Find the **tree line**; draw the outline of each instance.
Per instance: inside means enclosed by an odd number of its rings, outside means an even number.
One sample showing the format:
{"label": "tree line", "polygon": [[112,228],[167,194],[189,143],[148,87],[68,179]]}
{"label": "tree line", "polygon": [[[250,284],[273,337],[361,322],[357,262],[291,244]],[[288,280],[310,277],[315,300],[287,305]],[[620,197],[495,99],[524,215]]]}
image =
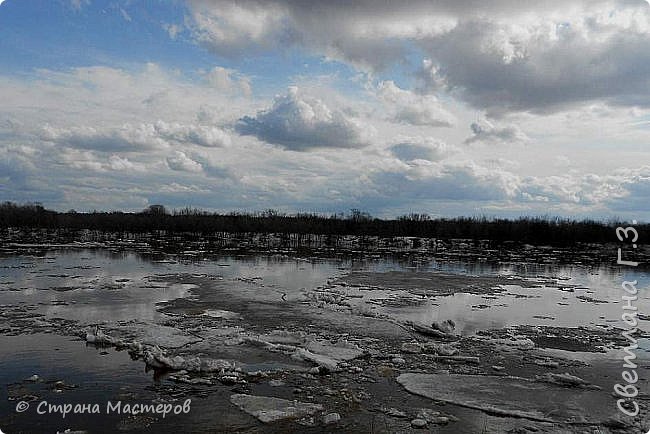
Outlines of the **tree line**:
{"label": "tree line", "polygon": [[[426,238],[488,240],[500,242],[511,241],[533,244],[565,246],[582,242],[593,243],[616,242],[614,228],[622,223],[616,221],[578,220],[555,217],[525,217],[514,219],[477,217],[432,218],[426,214],[411,214],[392,219],[379,219],[359,210],[327,216],[306,213],[286,214],[273,210],[254,213],[242,213],[234,212],[225,214],[213,213],[198,209],[187,208],[170,212],[160,205],[153,205],[140,212],[101,212],[97,211],[82,213],[71,210],[67,212],[58,212],[46,209],[40,204],[20,204],[5,202],[0,205],[0,228],[37,228],[139,233],[157,231],[176,233],[211,234],[219,232],[238,233],[267,233],[341,235],[362,235],[388,237],[405,236]],[[650,230],[650,224],[635,225],[639,232]]]}

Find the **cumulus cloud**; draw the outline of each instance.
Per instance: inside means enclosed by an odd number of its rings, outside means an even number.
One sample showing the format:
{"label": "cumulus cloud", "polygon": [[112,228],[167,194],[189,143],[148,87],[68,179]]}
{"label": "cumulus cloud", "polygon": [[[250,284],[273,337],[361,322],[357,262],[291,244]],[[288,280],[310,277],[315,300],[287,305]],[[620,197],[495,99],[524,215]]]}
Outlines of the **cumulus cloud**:
{"label": "cumulus cloud", "polygon": [[[187,125],[196,124],[198,111],[205,110],[215,114],[209,123],[197,122],[202,125],[223,127],[250,111],[254,104],[249,97],[242,92],[227,92],[212,85],[206,80],[195,80],[185,75],[168,70],[153,63],[145,63],[130,70],[100,66],[82,67],[59,70],[39,69],[27,74],[28,78],[23,79],[13,76],[0,76],[0,92],[3,96],[3,103],[0,107],[0,119],[10,119],[14,124],[23,126],[23,133],[47,124],[59,128],[90,126],[99,131],[108,127],[117,128],[123,125],[155,124],[160,120],[170,125],[175,124]],[[237,84],[244,76],[229,68],[228,75]],[[0,130],[4,126],[0,120]]]}
{"label": "cumulus cloud", "polygon": [[283,5],[270,2],[238,2],[234,1],[216,2],[205,0],[190,1],[193,22],[192,31],[196,39],[206,45],[214,51],[223,55],[235,55],[245,50],[256,50],[270,47],[291,40],[290,30],[287,26],[287,16]]}
{"label": "cumulus cloud", "polygon": [[506,19],[498,15],[462,21],[451,31],[437,38],[422,42],[421,47],[431,54],[432,69],[427,76],[436,82],[436,87],[442,82],[472,104],[489,109],[495,113],[511,111],[548,112],[595,100],[604,100],[613,104],[634,105],[648,105],[650,101],[643,90],[650,84],[650,55],[644,48],[650,41],[650,11],[646,2],[570,2],[566,5],[537,12],[522,12]]}
{"label": "cumulus cloud", "polygon": [[287,95],[276,97],[271,108],[257,113],[254,117],[246,116],[240,119],[236,126],[236,130],[242,135],[252,135],[265,142],[282,146],[287,149],[298,151],[304,151],[315,148],[356,148],[366,146],[368,142],[369,127],[365,127],[358,121],[351,116],[338,109],[330,109],[322,100],[302,95],[296,87],[290,87]]}
{"label": "cumulus cloud", "polygon": [[134,162],[129,160],[128,158],[117,155],[111,155],[108,161],[108,165],[111,170],[118,171],[145,171],[145,166],[139,163]]}
{"label": "cumulus cloud", "polygon": [[[520,190],[520,177],[507,171],[501,170],[490,170],[471,161],[469,162],[433,162],[409,166],[398,166],[391,169],[384,169],[373,172],[370,177],[371,181],[375,188],[388,201],[436,200],[465,201],[481,201],[486,202],[508,200],[516,198]],[[387,198],[393,196],[397,198],[392,200]]]}
{"label": "cumulus cloud", "polygon": [[436,34],[450,25],[450,19],[428,15],[420,18],[404,14],[406,8],[389,6],[385,12],[374,2],[359,2],[352,8],[343,3],[284,1],[189,0],[192,20],[192,30],[196,39],[220,55],[235,56],[247,52],[289,47],[299,45],[313,49],[329,58],[345,60],[364,68],[384,68],[405,56],[398,38],[425,36]]}
{"label": "cumulus cloud", "polygon": [[237,91],[249,96],[252,92],[250,79],[240,74],[233,70],[217,66],[208,72],[205,77],[208,83],[215,88],[225,92],[230,92]]}
{"label": "cumulus cloud", "polygon": [[571,173],[547,176],[522,176],[504,168],[487,167],[472,161],[421,161],[417,164],[385,166],[377,167],[370,171],[363,186],[368,203],[376,203],[380,206],[398,208],[405,206],[411,209],[414,201],[420,204],[420,210],[441,203],[449,204],[458,203],[465,210],[474,205],[478,209],[517,213],[552,213],[576,215],[610,215],[612,208],[619,213],[633,212],[644,214],[650,190],[650,167],[644,166],[633,169],[622,169],[606,175],[590,173]]}
{"label": "cumulus cloud", "polygon": [[626,175],[573,174],[556,176],[534,177],[525,179],[527,198],[531,200],[538,200],[558,204],[575,204],[585,206],[591,206],[598,205],[605,206],[617,200],[630,195],[630,188],[637,184],[639,180],[635,180],[634,176]]}
{"label": "cumulus cloud", "polygon": [[56,163],[61,164],[73,169],[99,173],[122,172],[129,173],[143,173],[147,172],[147,165],[132,158],[117,154],[112,154],[108,156],[103,152],[96,152],[92,150],[67,148],[63,149],[59,149]]}
{"label": "cumulus cloud", "polygon": [[394,156],[403,161],[425,160],[432,161],[437,161],[445,158],[458,152],[457,148],[430,137],[412,137],[406,138],[396,144],[392,145],[389,149]]}
{"label": "cumulus cloud", "polygon": [[153,126],[154,134],[163,139],[170,142],[174,142],[184,144],[193,144],[205,147],[217,147],[228,146],[232,143],[229,134],[222,129],[214,126],[194,125],[187,125],[175,123],[166,123],[158,120]]}
{"label": "cumulus cloud", "polygon": [[88,126],[64,128],[58,128],[47,125],[39,132],[39,138],[45,141],[80,149],[88,149],[106,152],[119,151],[137,151],[157,149],[161,149],[178,144],[192,144],[207,147],[218,147],[230,144],[230,136],[220,128],[197,125],[186,125],[159,121],[153,124],[141,124],[137,125],[125,124],[116,128],[97,128]]}
{"label": "cumulus cloud", "polygon": [[[24,145],[0,145],[0,195],[2,199],[18,202],[32,201],[41,202],[51,202],[56,203],[62,201],[62,194],[60,186],[52,180],[51,175],[53,171],[50,167],[44,167],[40,164],[47,159],[48,154],[40,151],[36,148]],[[43,177],[44,172],[47,176]]]}
{"label": "cumulus cloud", "polygon": [[[225,210],[279,207],[288,210],[338,210],[355,207],[388,215],[399,207],[443,214],[466,214],[478,209],[518,210],[524,213],[565,211],[593,215],[616,214],[618,209],[648,215],[649,169],[630,169],[645,157],[648,110],[636,106],[650,106],[648,91],[648,6],[636,0],[553,0],[535,3],[507,0],[484,2],[447,1],[377,2],[373,0],[317,2],[290,0],[188,0],[188,17],[181,27],[164,27],[180,46],[192,37],[219,55],[241,57],[228,60],[228,66],[260,71],[252,55],[261,51],[268,61],[286,62],[276,50],[291,49],[291,74],[296,73],[293,60],[305,61],[305,68],[288,80],[301,85],[270,103],[251,91],[256,78],[222,66],[203,64],[204,69],[185,73],[150,63],[128,69],[103,66],[27,71],[22,75],[0,75],[0,194],[15,200],[41,200],[57,208],[134,207],[169,199],[168,206],[218,206]],[[354,73],[337,63],[318,68],[334,72],[326,78],[312,76],[314,61],[306,52],[362,68],[355,81],[346,81]],[[490,146],[453,146],[464,143],[504,144],[526,141],[530,146],[518,147],[512,162],[497,158]],[[285,84],[278,74],[269,74],[260,88],[265,92]],[[562,154],[571,159],[569,169],[553,157]],[[536,163],[537,146],[544,146],[543,164]],[[327,148],[337,152],[293,152]],[[482,119],[467,129],[478,111]]]}
{"label": "cumulus cloud", "polygon": [[472,123],[470,127],[472,131],[473,135],[466,139],[464,143],[469,144],[477,142],[488,143],[510,143],[523,142],[528,140],[528,138],[518,127],[514,125],[496,126],[487,120],[482,120],[484,121]]}
{"label": "cumulus cloud", "polygon": [[121,151],[130,151],[142,149],[153,149],[164,146],[164,142],[158,138],[153,133],[153,128],[149,125],[140,125],[134,126],[127,124],[119,128],[115,129],[106,129],[104,130],[88,126],[64,128],[58,128],[47,125],[43,127],[40,133],[39,138],[44,141],[56,143],[65,146],[81,149],[89,149],[106,152]]}
{"label": "cumulus cloud", "polygon": [[195,173],[197,172],[201,172],[203,169],[202,165],[198,162],[189,157],[183,152],[179,151],[175,151],[172,156],[167,157],[166,161],[169,168],[173,170],[180,171],[191,172]]}
{"label": "cumulus cloud", "polygon": [[189,185],[185,185],[174,182],[160,186],[160,191],[164,193],[187,193],[185,194],[209,193],[209,190],[203,189],[193,184]]}
{"label": "cumulus cloud", "polygon": [[[219,177],[226,182],[230,172],[227,166],[231,158],[238,165],[238,152],[233,152],[231,133],[224,127],[251,110],[253,102],[241,92],[225,92],[203,80],[197,80],[150,63],[129,70],[100,66],[54,70],[45,69],[32,71],[27,78],[0,75],[0,94],[4,95],[0,109],[0,195],[7,200],[36,200],[57,208],[98,209],[140,209],[160,192],[159,185],[191,177],[191,182],[208,190],[214,188],[212,177]],[[215,196],[202,195],[202,203],[191,202],[197,206],[211,206]],[[214,164],[204,161],[203,155],[218,154],[223,161]],[[235,82],[243,76],[233,70],[227,70]],[[184,206],[183,200],[195,200],[184,195],[176,198],[179,206]],[[15,143],[31,153],[18,152]],[[203,111],[212,114],[208,117],[200,116]],[[186,159],[174,152],[182,152]]]}
{"label": "cumulus cloud", "polygon": [[625,169],[617,171],[614,175],[623,178],[622,182],[625,189],[625,193],[610,201],[609,205],[612,209],[616,209],[620,212],[625,211],[631,211],[637,214],[642,214],[650,201],[650,166],[645,165],[634,169]]}
{"label": "cumulus cloud", "polygon": [[19,185],[24,185],[28,180],[30,173],[36,170],[33,160],[37,158],[38,154],[35,149],[27,146],[22,146],[11,145],[4,147],[0,147],[0,181],[0,188],[7,186],[10,182]]}
{"label": "cumulus cloud", "polygon": [[221,54],[299,45],[323,56],[348,62],[358,67],[378,70],[399,63],[408,63],[415,45],[426,54],[428,60],[420,77],[424,80],[423,89],[446,89],[478,107],[491,110],[494,114],[512,111],[550,112],[589,101],[604,100],[613,104],[650,106],[647,90],[650,80],[650,9],[647,2],[639,0],[586,0],[550,1],[534,3],[511,0],[484,2],[447,0],[435,2],[417,0],[405,4],[397,2],[358,1],[351,5],[346,2],[304,2],[293,0],[258,1],[208,0],[188,0],[193,19],[196,38]]}
{"label": "cumulus cloud", "polygon": [[399,88],[393,81],[381,81],[378,87],[378,95],[389,108],[390,114],[389,119],[398,122],[419,126],[448,127],[452,126],[455,122],[455,117],[445,109],[435,96],[431,95],[419,95],[413,92]]}

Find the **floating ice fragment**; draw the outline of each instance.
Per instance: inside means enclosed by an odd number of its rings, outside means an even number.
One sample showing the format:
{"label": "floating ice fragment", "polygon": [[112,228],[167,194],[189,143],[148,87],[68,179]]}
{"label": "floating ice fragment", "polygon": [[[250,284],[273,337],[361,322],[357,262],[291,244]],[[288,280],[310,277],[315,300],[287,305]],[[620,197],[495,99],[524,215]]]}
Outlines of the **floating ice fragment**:
{"label": "floating ice fragment", "polygon": [[602,421],[616,415],[617,409],[611,405],[611,397],[607,394],[587,388],[569,388],[519,377],[475,375],[404,373],[397,378],[397,382],[409,392],[435,400],[480,410],[498,416],[524,418],[537,421],[584,424],[598,424]]}
{"label": "floating ice fragment", "polygon": [[157,368],[163,368],[175,370],[185,370],[189,372],[218,372],[233,371],[237,369],[236,363],[230,361],[221,359],[201,358],[197,356],[185,357],[179,355],[171,357],[166,355],[158,346],[144,348],[142,357],[147,365]]}
{"label": "floating ice fragment", "polygon": [[247,394],[236,394],[231,396],[230,401],[240,409],[245,412],[255,417],[264,423],[273,422],[286,419],[298,419],[315,414],[315,413],[323,410],[322,406],[318,404],[297,402],[273,397],[246,395]]}
{"label": "floating ice fragment", "polygon": [[344,366],[344,362],[354,359],[363,355],[363,351],[357,345],[342,339],[334,343],[324,340],[314,340],[307,343],[306,348],[297,348],[292,356],[294,359],[310,361],[330,371],[337,371]]}

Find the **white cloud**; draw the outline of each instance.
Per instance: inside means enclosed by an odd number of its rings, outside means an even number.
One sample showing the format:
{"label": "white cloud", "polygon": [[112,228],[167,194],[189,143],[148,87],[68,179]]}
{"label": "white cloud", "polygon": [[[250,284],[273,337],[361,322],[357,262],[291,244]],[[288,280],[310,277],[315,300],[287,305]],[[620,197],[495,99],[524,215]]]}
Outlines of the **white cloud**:
{"label": "white cloud", "polygon": [[436,73],[423,75],[437,82],[432,87],[437,88],[441,82],[450,90],[476,106],[489,109],[494,115],[510,111],[553,112],[577,105],[602,100],[615,105],[650,105],[650,100],[645,91],[650,83],[650,56],[645,48],[650,42],[650,11],[646,4],[639,2],[608,1],[604,2],[584,2],[572,1],[564,5],[554,4],[543,10],[520,10],[506,17],[498,13],[461,21],[453,30],[437,38],[422,42],[421,47],[431,55]]}
{"label": "white cloud", "polygon": [[209,193],[209,190],[203,189],[193,184],[189,185],[185,185],[174,182],[160,186],[160,191],[166,193],[188,193],[192,194],[203,193]]}
{"label": "white cloud", "polygon": [[179,144],[192,144],[207,147],[216,147],[229,146],[231,143],[230,135],[222,129],[217,127],[200,125],[186,125],[175,123],[166,123],[158,120],[153,126],[153,134],[169,142]]}
{"label": "white cloud", "polygon": [[470,161],[466,162],[423,162],[419,164],[402,166],[396,166],[392,169],[375,171],[369,176],[375,189],[385,201],[393,203],[411,203],[420,200],[480,201],[486,202],[516,199],[519,192],[521,182],[519,177],[507,171],[491,170]]}
{"label": "white cloud", "polygon": [[408,137],[402,139],[396,144],[392,145],[389,149],[394,156],[403,161],[423,160],[434,161],[441,160],[457,153],[458,149],[445,143],[430,137]]}
{"label": "white cloud", "polygon": [[125,21],[129,22],[133,21],[131,17],[125,9],[120,7],[119,9],[120,13],[124,19]]}
{"label": "white cloud", "polygon": [[282,146],[289,150],[303,151],[315,148],[356,148],[365,146],[369,144],[370,127],[365,127],[358,120],[338,109],[331,109],[321,100],[300,94],[298,87],[290,87],[287,95],[276,97],[271,108],[257,113],[254,117],[246,116],[240,119],[236,128],[239,133],[245,135],[252,135],[265,142]]}
{"label": "white cloud", "polygon": [[475,122],[470,125],[473,135],[466,139],[464,143],[468,144],[478,142],[491,144],[498,143],[518,143],[527,141],[528,137],[515,125],[496,126],[488,120],[485,119],[480,122]]}
{"label": "white cloud", "polygon": [[[208,177],[231,174],[226,167],[206,163],[203,171],[201,161],[191,162],[192,158],[205,159],[202,155],[210,155],[232,146],[232,136],[224,127],[252,108],[253,102],[242,95],[227,94],[202,80],[193,81],[153,64],[146,64],[141,68],[129,71],[111,67],[88,67],[57,71],[39,69],[25,79],[0,75],[0,93],[3,97],[0,113],[0,193],[6,200],[37,200],[61,209],[121,208],[137,209],[160,193],[159,185],[170,183],[180,177],[193,177],[192,183],[201,186],[206,185]],[[200,111],[208,111],[214,114],[208,123],[199,120]],[[192,198],[178,196],[176,200]]]}
{"label": "white cloud", "polygon": [[39,135],[41,140],[79,149],[88,149],[106,152],[144,150],[165,147],[165,142],[156,136],[152,126],[143,124],[137,126],[126,124],[118,128],[102,130],[88,126],[64,128],[57,128],[47,125],[43,127]]}
{"label": "white cloud", "polygon": [[250,78],[242,76],[233,70],[217,66],[208,72],[205,76],[208,83],[217,89],[226,92],[230,92],[237,91],[249,96],[252,92]]}
{"label": "white cloud", "polygon": [[[212,86],[206,81],[193,81],[182,75],[165,69],[156,64],[148,63],[132,70],[100,66],[73,68],[59,71],[47,70],[37,70],[23,79],[0,75],[0,87],[3,97],[3,103],[0,107],[0,119],[10,119],[16,125],[21,125],[26,129],[36,129],[46,124],[59,128],[79,127],[87,124],[99,131],[107,127],[115,128],[127,124],[155,124],[158,120],[171,124],[189,124],[197,122],[197,115],[200,110],[208,110],[218,114],[213,120],[216,124],[210,125],[223,127],[247,112],[253,104],[249,97],[241,93],[225,92]],[[238,73],[231,71],[231,75],[241,77]]]}
{"label": "white cloud", "polygon": [[[639,13],[597,15],[615,3],[596,1],[588,11],[575,0],[521,6],[513,1],[473,2],[469,12],[466,2],[380,4],[361,1],[354,7],[339,7],[337,2],[323,2],[306,7],[299,2],[266,3],[242,1],[221,10],[208,1],[190,12],[208,16],[182,35],[194,34],[219,54],[251,54],[248,50],[299,46],[368,70],[399,64],[396,78],[390,68],[350,83],[339,65],[325,65],[341,72],[316,76],[288,77],[288,81],[301,85],[270,102],[255,93],[272,91],[273,80],[251,89],[256,77],[214,64],[188,75],[150,63],[130,70],[103,66],[35,71],[25,77],[0,75],[0,194],[9,200],[39,200],[58,208],[142,208],[149,202],[180,206],[218,207],[223,210],[277,208],[292,211],[338,211],[353,207],[388,215],[395,210],[415,210],[437,214],[468,214],[490,210],[500,213],[570,213],[596,216],[629,213],[648,216],[649,169],[636,167],[646,156],[648,109],[634,107],[631,92],[645,73],[645,54],[639,55],[634,73],[635,40],[644,41],[645,12],[631,2],[619,8]],[[417,86],[415,78],[401,75],[421,62],[426,56],[418,90],[399,87],[407,83]],[[463,142],[492,144],[527,143],[526,147],[460,146]],[[564,8],[571,29],[552,28]],[[618,38],[625,49],[613,54],[610,43]],[[602,71],[589,71],[589,62],[606,68]],[[470,138],[466,127],[478,116]],[[566,86],[557,93],[554,86],[566,80]],[[572,73],[586,67],[585,78]],[[240,63],[247,66],[256,59],[246,58]],[[636,101],[648,95],[637,91]],[[377,82],[364,89],[351,88]]]}
{"label": "white cloud", "polygon": [[381,81],[378,87],[378,95],[388,107],[390,113],[389,118],[394,121],[419,126],[448,127],[452,126],[455,122],[455,117],[445,109],[435,96],[431,95],[419,95],[407,90],[401,89],[392,81]]}
{"label": "white cloud", "polygon": [[197,125],[186,125],[158,121],[153,124],[141,124],[137,125],[125,124],[119,127],[107,127],[101,129],[87,126],[64,128],[57,128],[47,125],[40,131],[39,136],[41,140],[79,149],[89,149],[106,152],[117,151],[129,151],[163,149],[180,144],[190,144],[208,147],[218,147],[230,144],[230,136],[220,128]]}
{"label": "white cloud", "polygon": [[202,165],[198,162],[194,160],[189,157],[184,153],[180,151],[175,151],[174,155],[167,157],[166,161],[170,169],[178,171],[193,172],[201,172],[203,169]]}
{"label": "white cloud", "polygon": [[[128,157],[116,154],[107,155],[103,152],[96,152],[92,150],[67,148],[65,149],[58,149],[58,154],[55,160],[56,164],[62,164],[71,169],[88,171],[97,174],[115,172],[127,172],[132,174],[139,173],[145,174],[148,169],[145,163],[134,161]],[[51,164],[52,160],[47,162]]]}
{"label": "white cloud", "polygon": [[258,3],[254,2],[242,3],[232,1],[216,3],[205,0],[190,1],[193,21],[192,31],[196,39],[206,45],[219,54],[232,55],[247,50],[265,48],[281,43],[287,37],[285,24],[286,16],[282,5],[270,3]]}
{"label": "white cloud", "polygon": [[578,104],[601,100],[614,104],[650,106],[647,89],[650,84],[650,9],[647,2],[630,0],[585,0],[551,1],[534,3],[509,0],[482,3],[446,0],[433,3],[422,0],[407,3],[359,1],[352,6],[344,2],[303,2],[292,0],[261,1],[208,0],[189,0],[196,38],[220,54],[247,53],[251,50],[300,46],[326,57],[341,60],[364,69],[378,70],[402,63],[408,65],[416,45],[429,59],[421,76],[425,81],[423,88],[444,89],[480,108],[488,109],[495,115],[511,111],[553,112]]}
{"label": "white cloud", "polygon": [[130,161],[128,158],[117,155],[111,155],[108,161],[108,165],[111,170],[118,171],[144,171],[145,169],[144,165]]}
{"label": "white cloud", "polygon": [[179,34],[183,31],[183,26],[177,24],[169,23],[164,23],[162,26],[164,30],[168,33],[169,37],[173,40],[175,40]]}

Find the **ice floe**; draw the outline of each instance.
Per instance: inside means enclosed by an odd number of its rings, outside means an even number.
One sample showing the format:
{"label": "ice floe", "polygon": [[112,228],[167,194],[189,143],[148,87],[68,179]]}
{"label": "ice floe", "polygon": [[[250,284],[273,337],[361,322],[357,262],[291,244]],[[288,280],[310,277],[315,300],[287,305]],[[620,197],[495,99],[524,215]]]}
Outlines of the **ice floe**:
{"label": "ice floe", "polygon": [[[537,421],[572,424],[597,424],[615,415],[617,411],[609,395],[587,388],[570,388],[519,377],[472,375],[403,373],[396,380],[409,392],[435,400],[480,410],[493,415],[528,419]],[[553,399],[547,398],[553,395]]]}
{"label": "ice floe", "polygon": [[330,371],[338,371],[342,362],[348,361],[354,359],[363,355],[363,351],[356,345],[345,340],[340,340],[334,343],[324,340],[314,340],[306,344],[306,348],[297,348],[292,356],[294,359],[310,361]]}
{"label": "ice floe", "polygon": [[94,330],[86,332],[86,342],[97,345],[108,345],[120,348],[127,348],[134,357],[140,358],[149,366],[154,368],[176,370],[184,370],[192,372],[215,372],[234,371],[239,369],[236,362],[227,360],[196,356],[168,355],[166,351],[157,345],[153,345],[135,340],[131,340],[113,337],[104,333],[99,327],[95,327]]}
{"label": "ice floe", "polygon": [[239,313],[225,310],[215,309],[207,309],[202,315],[212,318],[219,319],[232,320],[237,319],[241,319],[241,315]]}
{"label": "ice floe", "polygon": [[235,394],[230,397],[230,401],[241,410],[255,417],[264,423],[268,423],[288,419],[298,419],[309,416],[323,410],[322,405],[318,404],[292,401],[274,397],[258,396],[243,394]]}

